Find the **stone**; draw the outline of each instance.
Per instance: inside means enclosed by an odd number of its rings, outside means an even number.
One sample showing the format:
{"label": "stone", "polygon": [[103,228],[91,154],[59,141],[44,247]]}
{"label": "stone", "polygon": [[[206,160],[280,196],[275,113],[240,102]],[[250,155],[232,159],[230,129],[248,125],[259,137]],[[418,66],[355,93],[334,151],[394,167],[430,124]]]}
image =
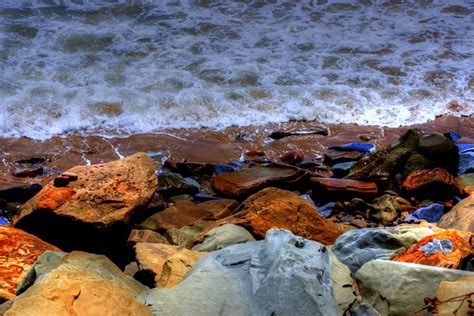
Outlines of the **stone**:
{"label": "stone", "polygon": [[455,179],[459,187],[468,195],[472,194],[473,191],[474,193],[474,173],[469,173],[471,174],[466,174],[456,177]]}
{"label": "stone", "polygon": [[304,160],[304,153],[303,153],[299,151],[291,151],[286,153],[279,158],[281,162],[286,163],[284,164],[296,165]]}
{"label": "stone", "polygon": [[21,230],[6,226],[0,226],[0,300],[13,298],[16,289],[28,271],[41,254],[47,250],[56,251],[60,251],[60,249],[43,241],[36,237]]}
{"label": "stone", "polygon": [[462,192],[458,186],[453,176],[446,170],[442,168],[436,168],[431,170],[425,170],[415,171],[409,174],[402,184],[402,189],[411,195],[415,195],[422,198],[428,198],[435,197],[438,199],[445,200],[450,198],[455,195],[461,196]]}
{"label": "stone", "polygon": [[375,199],[372,204],[372,208],[370,209],[369,218],[384,225],[389,225],[399,217],[401,212],[401,206],[399,202],[404,200],[402,198],[388,194],[385,194]]}
{"label": "stone", "polygon": [[351,221],[350,224],[351,225],[355,227],[360,229],[361,228],[366,228],[368,227],[368,223],[365,221],[361,219],[355,219]]}
{"label": "stone", "polygon": [[474,172],[474,151],[466,151],[468,152],[464,152],[460,153],[459,163],[459,167],[457,173],[457,175],[462,175]]}
{"label": "stone", "polygon": [[271,187],[262,190],[251,196],[239,206],[238,212],[213,224],[203,233],[196,238],[196,242],[201,243],[207,231],[226,224],[234,224],[242,226],[250,232],[257,239],[261,239],[265,237],[266,232],[272,228],[281,228],[290,230],[296,235],[328,245],[332,244],[336,239],[343,232],[341,227],[331,222],[318,213],[312,204],[295,193]]}
{"label": "stone", "polygon": [[458,151],[461,153],[468,152],[474,150],[474,144],[457,144],[456,146],[458,147]]}
{"label": "stone", "polygon": [[339,163],[332,166],[332,170],[335,177],[340,178],[342,178],[349,174],[351,167],[357,162],[353,161],[348,161],[350,162]]}
{"label": "stone", "polygon": [[41,166],[34,166],[36,167],[23,168],[19,168],[14,171],[13,176],[16,177],[35,177],[41,175],[43,172],[43,167]]}
{"label": "stone", "polygon": [[139,225],[139,229],[148,229],[163,234],[167,231],[173,228],[180,228],[187,225],[190,225],[198,221],[209,220],[217,220],[228,216],[238,207],[238,202],[234,200],[224,199],[219,200],[213,200],[195,204],[186,200],[179,201],[165,209],[164,211],[154,214]]}
{"label": "stone", "polygon": [[405,252],[396,256],[391,260],[402,262],[408,262],[421,264],[446,268],[456,269],[460,267],[463,259],[473,254],[474,254],[474,250],[466,240],[454,230],[447,230],[426,237],[422,239],[416,244],[411,247]]}
{"label": "stone", "polygon": [[380,312],[379,314],[370,304],[364,303],[362,303],[358,305],[352,310],[351,316],[380,316]]}
{"label": "stone", "polygon": [[320,198],[329,199],[333,197],[338,197],[338,199],[349,199],[355,197],[372,197],[378,194],[378,190],[377,185],[372,182],[366,182],[354,180],[330,178],[325,178],[311,177],[310,182],[313,188],[313,196]]}
{"label": "stone", "polygon": [[362,157],[362,154],[358,152],[345,152],[333,151],[329,150],[328,152],[324,154],[324,162],[328,165],[332,166],[336,164],[347,162],[354,162],[358,160]]}
{"label": "stone", "polygon": [[158,233],[151,230],[145,229],[133,229],[131,232],[127,241],[127,246],[132,247],[136,245],[134,244],[141,243],[161,243],[168,244],[168,240],[162,235]]}
{"label": "stone", "polygon": [[459,160],[459,153],[458,149],[454,143],[444,135],[437,133],[421,133],[419,141],[417,150],[427,158],[434,162],[438,166],[447,169],[450,173],[455,174],[458,168]]}
{"label": "stone", "polygon": [[228,164],[222,165],[216,165],[214,168],[214,173],[215,175],[219,175],[236,171],[240,169],[241,163],[239,162],[233,162]]}
{"label": "stone", "polygon": [[187,194],[192,196],[200,191],[201,187],[198,182],[191,178],[185,178],[179,174],[167,171],[168,172],[162,172],[158,177],[158,193],[159,193],[166,198],[169,198],[173,196]]}
{"label": "stone", "polygon": [[194,241],[196,237],[212,224],[212,221],[199,221],[189,225],[187,225],[180,228],[172,228],[168,230],[165,234],[171,242],[171,244],[181,246],[190,249],[193,247]]}
{"label": "stone", "polygon": [[439,315],[472,315],[474,312],[474,308],[472,305],[472,299],[474,295],[474,275],[469,276],[464,276],[453,282],[447,281],[441,281],[436,294],[436,299],[430,302],[431,307],[435,309]]}
{"label": "stone", "polygon": [[474,233],[474,195],[470,195],[470,196],[464,199],[457,204],[439,220],[437,225],[442,228],[451,229],[456,229],[469,232]]}
{"label": "stone", "polygon": [[295,184],[304,177],[305,172],[296,168],[274,165],[275,166],[263,167],[254,167],[220,175],[213,177],[211,183],[213,190],[225,196],[237,198],[238,197],[245,197],[260,190],[265,187],[272,186],[281,186]]}
{"label": "stone", "polygon": [[214,169],[214,165],[213,164],[196,161],[188,161],[187,159],[179,157],[175,157],[171,156],[166,160],[164,165],[169,168],[183,175],[188,176],[192,176],[206,174],[212,174]]}
{"label": "stone", "polygon": [[0,199],[11,202],[24,202],[30,199],[39,192],[43,187],[39,184],[33,184],[29,185],[11,185],[0,189]]}
{"label": "stone", "polygon": [[200,258],[206,254],[205,252],[192,251],[184,248],[171,245],[155,243],[137,243],[135,246],[136,259],[138,264],[139,270],[135,275],[136,278],[150,287],[156,287],[165,288],[172,287],[179,283],[186,274],[196,263]]}
{"label": "stone", "polygon": [[184,195],[179,195],[171,197],[168,202],[171,203],[175,203],[181,200],[188,200],[192,202],[194,201],[194,198],[191,196],[187,194],[182,194]]}
{"label": "stone", "polygon": [[291,136],[297,136],[318,135],[327,136],[329,135],[329,131],[325,128],[320,128],[322,129],[302,129],[284,130],[280,130],[273,132],[269,135],[269,137],[277,140],[280,139]]}
{"label": "stone", "polygon": [[331,217],[335,211],[336,203],[334,202],[329,202],[317,208],[317,211],[322,215],[327,218]]}
{"label": "stone", "polygon": [[342,145],[331,146],[327,148],[329,149],[339,151],[354,151],[362,153],[374,153],[376,149],[376,147],[374,144],[364,143],[352,142],[354,143],[349,143]]}
{"label": "stone", "polygon": [[439,221],[440,219],[444,214],[444,205],[438,203],[434,203],[430,205],[420,208],[410,215],[406,220],[409,221],[425,220],[428,222],[435,223]]}
{"label": "stone", "polygon": [[370,261],[376,259],[388,259],[397,254],[404,252],[423,237],[434,233],[427,228],[411,229],[405,229],[389,230],[377,228],[363,228],[365,229],[352,230],[345,233],[338,238],[331,249],[338,259],[338,260],[347,265],[354,275],[359,270],[361,266]]}
{"label": "stone", "polygon": [[235,244],[245,243],[251,241],[255,241],[255,238],[243,227],[232,224],[225,224],[207,232],[202,243],[195,245],[191,250],[198,251],[203,251],[208,252],[222,249]]}
{"label": "stone", "polygon": [[331,278],[333,285],[333,291],[336,303],[344,316],[357,300],[356,294],[357,292],[356,286],[350,271],[346,265],[339,261],[333,252],[329,250],[329,254],[331,259]]}
{"label": "stone", "polygon": [[102,164],[87,166],[75,166],[67,172],[78,174],[77,180],[71,182],[65,187],[55,187],[51,181],[36,195],[22,206],[18,214],[12,220],[13,226],[24,229],[58,246],[67,251],[75,249],[107,254],[115,258],[121,255],[122,250],[117,248],[125,244],[135,220],[143,214],[153,197],[158,185],[152,160],[144,153],[138,153],[124,159]]}
{"label": "stone", "polygon": [[295,236],[285,230],[271,230],[266,235],[265,240],[234,245],[208,254],[199,261],[182,281],[171,289],[153,289],[138,298],[151,309],[155,315],[323,315],[342,315],[337,303],[336,293],[332,279],[331,260],[328,249],[321,244]]}
{"label": "stone", "polygon": [[363,267],[356,273],[356,279],[359,285],[363,302],[371,305],[382,315],[410,315],[420,311],[417,315],[431,315],[431,312],[423,311],[425,307],[425,299],[433,299],[441,281],[454,281],[466,276],[472,276],[472,273],[459,270],[447,269],[411,263],[382,260],[373,260],[361,266]]}

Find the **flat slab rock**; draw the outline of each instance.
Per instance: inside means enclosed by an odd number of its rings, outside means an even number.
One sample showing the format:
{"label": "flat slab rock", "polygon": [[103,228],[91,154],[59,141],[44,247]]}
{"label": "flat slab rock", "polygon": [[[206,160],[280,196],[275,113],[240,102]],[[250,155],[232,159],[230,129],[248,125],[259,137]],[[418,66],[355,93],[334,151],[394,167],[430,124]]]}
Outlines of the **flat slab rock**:
{"label": "flat slab rock", "polygon": [[48,241],[53,242],[66,250],[73,249],[97,250],[97,244],[102,244],[127,238],[135,217],[146,208],[157,188],[158,183],[152,160],[144,153],[138,153],[124,159],[90,166],[77,166],[69,169],[67,173],[77,175],[77,180],[70,181],[67,185],[58,187],[52,181],[47,185],[21,208],[18,215],[13,218],[12,222],[15,227],[22,228]]}
{"label": "flat slab rock", "polygon": [[328,245],[333,244],[337,237],[343,233],[342,228],[322,216],[312,204],[297,194],[289,191],[271,187],[262,190],[252,195],[239,206],[238,212],[228,217],[218,221],[209,227],[200,235],[196,238],[195,242],[201,243],[208,231],[225,224],[233,224],[245,227],[256,239],[263,239],[267,231],[273,228],[289,229],[293,234]]}
{"label": "flat slab rock", "polygon": [[315,195],[319,191],[330,193],[337,193],[350,194],[360,196],[368,195],[371,196],[375,196],[378,192],[377,185],[373,182],[369,182],[354,180],[346,179],[326,178],[310,177],[310,182],[315,188]]}
{"label": "flat slab rock", "polygon": [[34,236],[19,229],[0,225],[0,302],[4,299],[9,299],[13,298],[17,287],[30,268],[41,254],[47,250],[60,251],[57,247],[51,245]]}
{"label": "flat slab rock", "polygon": [[257,167],[245,169],[228,173],[213,177],[211,184],[213,189],[220,194],[231,197],[238,197],[247,196],[261,189],[266,186],[278,186],[278,184],[285,184],[294,183],[300,180],[305,174],[305,172],[296,168],[293,168],[281,166],[270,166],[268,167]]}

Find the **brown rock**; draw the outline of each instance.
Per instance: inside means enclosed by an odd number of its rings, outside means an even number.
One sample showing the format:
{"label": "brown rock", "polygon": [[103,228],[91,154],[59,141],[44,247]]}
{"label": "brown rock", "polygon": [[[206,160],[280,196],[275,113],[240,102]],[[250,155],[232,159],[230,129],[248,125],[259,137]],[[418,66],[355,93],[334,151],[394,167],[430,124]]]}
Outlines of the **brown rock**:
{"label": "brown rock", "polygon": [[196,242],[201,242],[207,232],[219,226],[226,224],[234,224],[242,226],[248,230],[252,235],[258,239],[263,239],[268,229],[275,228],[287,229],[298,235],[308,239],[314,240],[326,245],[332,244],[339,235],[343,233],[342,229],[319,214],[313,205],[298,195],[288,191],[275,188],[266,188],[251,196],[246,200],[242,204],[239,208],[239,212],[231,216],[218,221],[209,227],[201,234],[196,238]]}
{"label": "brown rock", "polygon": [[18,177],[35,177],[42,174],[43,172],[43,167],[41,166],[35,166],[37,167],[22,168],[16,169],[14,173],[13,172],[13,176]]}
{"label": "brown rock", "polygon": [[303,161],[304,157],[304,155],[302,152],[296,151],[291,151],[285,154],[280,157],[280,161],[287,164],[294,165],[295,165]]}
{"label": "brown rock", "polygon": [[140,228],[152,230],[163,234],[167,231],[173,228],[179,229],[184,226],[193,224],[198,221],[207,220],[217,220],[228,216],[238,207],[238,202],[234,200],[223,199],[221,200],[213,200],[195,204],[188,200],[181,200],[162,211],[151,216],[139,225]]}
{"label": "brown rock", "polygon": [[333,196],[337,196],[338,199],[359,197],[363,198],[370,197],[377,195],[378,191],[377,185],[372,182],[366,182],[354,180],[345,179],[327,178],[323,178],[311,177],[310,182],[313,186],[313,195],[325,199],[327,199]]}
{"label": "brown rock", "polygon": [[155,192],[158,184],[152,160],[144,153],[138,153],[124,159],[102,164],[87,166],[76,166],[67,172],[77,174],[77,180],[71,182],[64,187],[55,187],[52,182],[47,185],[21,208],[19,214],[13,218],[12,222],[15,227],[19,227],[59,246],[65,250],[77,249],[109,254],[121,252],[115,249],[124,245],[135,219],[145,211]]}
{"label": "brown rock", "polygon": [[417,243],[411,247],[404,253],[399,255],[392,259],[394,261],[415,263],[440,267],[445,268],[451,268],[455,269],[460,267],[462,260],[468,256],[474,254],[474,250],[468,242],[455,230],[448,230],[425,237]]}
{"label": "brown rock", "polygon": [[210,221],[198,221],[191,225],[187,225],[180,228],[172,228],[167,231],[166,235],[170,240],[172,244],[184,247],[190,249],[194,246],[194,239],[209,226],[214,222]]}
{"label": "brown rock", "polygon": [[130,234],[128,239],[127,244],[131,247],[135,246],[135,244],[143,242],[150,243],[161,243],[168,244],[168,242],[166,238],[162,235],[158,233],[151,230],[146,229],[140,230],[142,229],[133,229]]}
{"label": "brown rock", "polygon": [[209,163],[194,161],[188,161],[187,159],[179,157],[172,157],[174,156],[168,158],[165,162],[165,166],[183,175],[191,176],[192,175],[208,174],[212,174],[214,170],[214,165]]}
{"label": "brown rock", "polygon": [[193,251],[180,247],[170,245],[155,243],[137,243],[135,247],[136,259],[139,266],[139,271],[135,277],[151,287],[156,287],[165,288],[172,287],[177,284],[200,258],[206,254],[206,252],[199,252]]}
{"label": "brown rock", "polygon": [[267,186],[279,186],[293,184],[304,178],[305,172],[296,168],[274,165],[275,166],[263,167],[256,167],[228,173],[213,177],[211,184],[213,189],[217,192],[226,196],[233,197],[245,197]]}
{"label": "brown rock", "polygon": [[362,153],[353,151],[343,151],[345,152],[330,150],[325,154],[324,155],[324,162],[327,164],[332,166],[332,165],[340,163],[359,160],[362,156]]}
{"label": "brown rock", "polygon": [[355,219],[350,222],[351,225],[357,228],[367,228],[368,224],[367,222],[361,219]]}
{"label": "brown rock", "polygon": [[470,196],[464,199],[457,204],[447,213],[438,221],[437,225],[442,228],[451,229],[456,229],[469,232],[474,233],[474,195],[470,195]]}
{"label": "brown rock", "polygon": [[2,299],[10,299],[14,297],[15,290],[29,269],[41,254],[46,250],[59,251],[59,249],[43,241],[36,237],[21,230],[10,227],[0,225],[0,302]]}
{"label": "brown rock", "polygon": [[446,170],[442,168],[436,168],[431,170],[427,170],[415,171],[409,174],[402,184],[402,188],[410,194],[423,197],[433,197],[439,199],[448,199],[454,195],[462,195],[462,192],[453,176]]}

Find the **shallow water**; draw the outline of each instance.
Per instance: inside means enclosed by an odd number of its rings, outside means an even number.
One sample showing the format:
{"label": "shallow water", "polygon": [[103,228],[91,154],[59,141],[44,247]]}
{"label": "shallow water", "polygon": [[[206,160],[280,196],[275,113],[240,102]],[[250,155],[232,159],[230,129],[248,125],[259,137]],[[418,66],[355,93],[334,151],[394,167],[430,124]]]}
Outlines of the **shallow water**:
{"label": "shallow water", "polygon": [[395,126],[424,122],[442,114],[464,115],[474,113],[474,1],[413,1],[401,4],[397,1],[145,1],[48,0],[35,1],[4,0],[0,4],[0,136],[23,136],[41,139],[72,131],[99,134],[150,132],[167,128],[200,127],[223,128],[232,125],[247,125],[294,120],[315,120],[325,123],[350,123]]}

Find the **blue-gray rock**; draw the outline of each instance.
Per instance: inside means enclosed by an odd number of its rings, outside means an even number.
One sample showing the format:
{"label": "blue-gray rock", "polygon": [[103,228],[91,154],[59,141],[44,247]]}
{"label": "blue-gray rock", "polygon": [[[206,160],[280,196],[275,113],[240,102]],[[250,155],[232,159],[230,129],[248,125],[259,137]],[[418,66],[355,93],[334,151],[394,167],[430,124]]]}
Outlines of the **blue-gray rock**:
{"label": "blue-gray rock", "polygon": [[380,313],[375,310],[371,305],[366,303],[362,303],[355,307],[352,311],[351,316],[380,316]]}
{"label": "blue-gray rock", "polygon": [[198,182],[191,178],[185,178],[177,173],[166,171],[168,172],[163,172],[158,175],[158,192],[167,198],[178,195],[182,195],[186,194],[193,195],[199,192],[201,187]]}
{"label": "blue-gray rock", "polygon": [[296,236],[285,230],[271,230],[267,232],[265,240],[230,246],[224,249],[210,253],[201,259],[178,285],[169,289],[153,289],[137,298],[149,307],[155,315],[329,315],[341,315],[342,313],[336,302],[331,274],[331,260],[328,249],[319,243]]}
{"label": "blue-gray rock", "polygon": [[357,162],[355,161],[350,161],[348,162],[347,162],[340,163],[333,165],[331,169],[332,169],[334,176],[338,178],[342,178],[347,175],[349,174],[350,170],[352,167]]}
{"label": "blue-gray rock", "polygon": [[474,150],[474,144],[456,144],[456,146],[457,146],[460,153],[466,152],[469,151]]}
{"label": "blue-gray rock", "polygon": [[463,137],[455,131],[449,131],[449,132],[442,134],[453,142],[455,142],[461,138]]}
{"label": "blue-gray rock", "polygon": [[421,208],[417,210],[413,213],[408,216],[407,221],[415,221],[424,220],[431,223],[438,222],[444,214],[444,206],[441,204],[437,203],[433,203],[433,204]]}
{"label": "blue-gray rock", "polygon": [[393,231],[385,229],[375,228],[364,228],[366,229],[351,230],[338,237],[331,249],[338,259],[338,260],[347,265],[354,275],[359,270],[361,266],[370,261],[376,259],[388,259],[397,254],[404,252],[412,245],[419,241],[420,239],[434,233],[428,228],[401,228]]}
{"label": "blue-gray rock", "polygon": [[216,165],[214,168],[214,173],[215,175],[219,175],[232,172],[238,170],[238,168],[234,166],[230,165]]}
{"label": "blue-gray rock", "polygon": [[336,203],[334,202],[330,202],[328,203],[323,205],[317,208],[317,211],[325,217],[327,218],[331,217],[333,213],[335,210]]}
{"label": "blue-gray rock", "polygon": [[309,202],[315,207],[317,207],[314,201],[309,194],[304,194],[299,196],[301,196],[301,197]]}
{"label": "blue-gray rock", "polygon": [[474,172],[474,151],[467,151],[459,154],[459,165],[457,175],[462,175]]}
{"label": "blue-gray rock", "polygon": [[255,241],[255,238],[244,228],[240,226],[232,224],[225,224],[209,231],[206,235],[203,242],[194,246],[191,250],[198,251],[203,251],[208,252],[222,249],[235,244],[245,243],[251,241]]}
{"label": "blue-gray rock", "polygon": [[10,222],[8,218],[3,216],[0,216],[0,225],[9,226],[10,224]]}
{"label": "blue-gray rock", "polygon": [[331,146],[327,149],[330,149],[338,151],[355,151],[363,153],[374,153],[377,147],[373,144],[354,142],[342,145]]}

